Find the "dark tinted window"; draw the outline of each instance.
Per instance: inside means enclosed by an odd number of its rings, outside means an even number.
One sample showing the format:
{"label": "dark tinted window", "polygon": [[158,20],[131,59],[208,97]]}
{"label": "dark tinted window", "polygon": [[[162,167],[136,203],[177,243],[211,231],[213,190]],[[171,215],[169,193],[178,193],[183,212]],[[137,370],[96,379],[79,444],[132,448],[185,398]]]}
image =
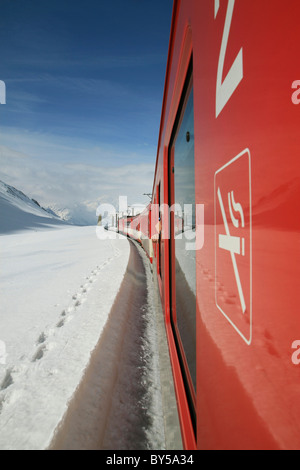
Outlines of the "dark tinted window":
{"label": "dark tinted window", "polygon": [[193,89],[191,85],[187,92],[183,107],[178,129],[173,146],[174,150],[174,201],[175,207],[173,223],[174,223],[173,232],[175,250],[176,316],[178,329],[190,375],[194,387],[196,391],[196,253],[191,242],[195,236],[195,176],[194,153],[194,120]]}

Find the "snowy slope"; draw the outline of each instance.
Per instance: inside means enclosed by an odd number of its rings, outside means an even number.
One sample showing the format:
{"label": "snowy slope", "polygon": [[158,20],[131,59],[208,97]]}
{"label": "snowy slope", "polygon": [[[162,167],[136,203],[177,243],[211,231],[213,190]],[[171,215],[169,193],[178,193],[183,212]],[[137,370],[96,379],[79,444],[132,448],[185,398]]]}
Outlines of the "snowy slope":
{"label": "snowy slope", "polygon": [[129,245],[127,239],[98,239],[94,227],[69,227],[64,229],[1,235],[0,308],[0,343],[5,346],[6,357],[0,361],[0,449],[44,449],[50,444],[54,431],[64,414],[88,363],[91,353],[99,339],[124,276],[129,256]]}
{"label": "snowy slope", "polygon": [[67,207],[63,207],[57,204],[51,204],[46,207],[49,212],[51,211],[55,214],[61,219],[71,224],[84,226],[87,225],[95,225],[97,222],[96,209],[89,210],[86,203],[73,203]]}
{"label": "snowy slope", "polygon": [[41,229],[53,226],[61,226],[66,224],[62,221],[50,210],[48,211],[40,206],[37,201],[32,200],[23,193],[15,188],[0,181],[0,234],[14,232],[22,230]]}
{"label": "snowy slope", "polygon": [[[97,443],[97,436],[102,434],[102,445],[120,445],[131,450],[138,446],[149,448],[164,448],[164,437],[157,353],[158,348],[155,337],[154,313],[148,298],[145,275],[137,272],[136,265],[132,266],[132,250],[126,238],[95,226],[82,227],[69,225],[55,217],[19,191],[1,182],[0,189],[0,449],[47,449],[56,438],[59,428],[59,441],[70,447],[65,438],[70,436],[72,448],[87,448]],[[85,417],[76,427],[77,435],[69,432],[64,437],[65,419],[72,421],[75,402],[75,418],[83,416],[78,411],[77,397],[86,381],[93,401],[84,399]],[[95,360],[95,350],[97,358],[97,370],[91,375],[89,371]],[[125,355],[120,345],[131,348]],[[153,279],[148,266],[147,280]],[[126,330],[131,334],[127,341],[124,337]],[[137,294],[138,281],[143,294]],[[140,321],[143,328],[136,328]],[[125,391],[126,397],[118,396]]]}
{"label": "snowy slope", "polygon": [[129,259],[129,245],[126,239],[104,231],[95,227],[73,227],[44,209],[16,188],[0,182],[0,395],[0,449],[44,449],[49,445],[57,426],[67,409],[68,403],[82,378],[93,350],[98,342],[123,279]]}

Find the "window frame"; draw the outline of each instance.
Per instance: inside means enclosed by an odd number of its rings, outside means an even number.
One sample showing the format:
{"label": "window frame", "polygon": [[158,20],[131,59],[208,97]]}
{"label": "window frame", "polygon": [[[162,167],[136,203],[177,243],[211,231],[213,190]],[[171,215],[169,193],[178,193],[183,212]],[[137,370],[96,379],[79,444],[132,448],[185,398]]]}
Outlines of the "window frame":
{"label": "window frame", "polygon": [[[169,257],[169,277],[170,299],[170,320],[177,351],[186,392],[193,425],[196,436],[196,391],[194,387],[180,333],[177,323],[176,300],[176,281],[175,264],[176,260],[175,245],[174,220],[174,211],[170,211],[170,234]],[[176,117],[173,128],[168,151],[168,162],[169,196],[169,208],[175,203],[175,180],[174,176],[175,154],[175,146],[177,137],[179,133],[186,109],[189,98],[193,89],[193,57],[191,57]]]}

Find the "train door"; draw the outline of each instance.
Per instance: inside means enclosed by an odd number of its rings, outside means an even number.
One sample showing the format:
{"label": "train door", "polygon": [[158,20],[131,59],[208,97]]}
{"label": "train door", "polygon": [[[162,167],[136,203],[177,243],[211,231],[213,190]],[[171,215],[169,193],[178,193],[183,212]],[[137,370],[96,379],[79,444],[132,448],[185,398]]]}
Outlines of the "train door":
{"label": "train door", "polygon": [[185,384],[191,416],[195,431],[196,425],[196,284],[196,253],[189,242],[195,234],[195,177],[194,154],[194,119],[192,62],[191,63],[175,123],[169,149],[169,194],[170,216],[170,299],[171,321],[173,333],[181,366],[182,374]]}

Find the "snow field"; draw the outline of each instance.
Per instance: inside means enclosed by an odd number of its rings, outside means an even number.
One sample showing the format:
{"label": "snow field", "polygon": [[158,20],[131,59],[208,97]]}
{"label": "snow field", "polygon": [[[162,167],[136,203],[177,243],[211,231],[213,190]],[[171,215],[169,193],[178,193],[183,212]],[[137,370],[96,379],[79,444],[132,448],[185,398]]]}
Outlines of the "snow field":
{"label": "snow field", "polygon": [[122,284],[101,337],[93,353],[89,364],[51,445],[51,449],[84,450],[101,449],[118,450],[165,449],[164,422],[161,389],[156,318],[152,298],[153,292],[152,275],[149,263],[143,250],[131,241],[131,249],[128,267]]}
{"label": "snow field", "polygon": [[96,346],[107,321],[108,316],[126,272],[130,250],[128,242],[125,238],[98,240],[95,227],[63,227],[52,230],[23,232],[0,236],[0,293],[1,297],[0,312],[0,340],[5,344],[7,357],[4,364],[0,364],[0,449],[45,449],[50,445],[56,428],[66,412],[70,401],[83,376],[92,352]]}

